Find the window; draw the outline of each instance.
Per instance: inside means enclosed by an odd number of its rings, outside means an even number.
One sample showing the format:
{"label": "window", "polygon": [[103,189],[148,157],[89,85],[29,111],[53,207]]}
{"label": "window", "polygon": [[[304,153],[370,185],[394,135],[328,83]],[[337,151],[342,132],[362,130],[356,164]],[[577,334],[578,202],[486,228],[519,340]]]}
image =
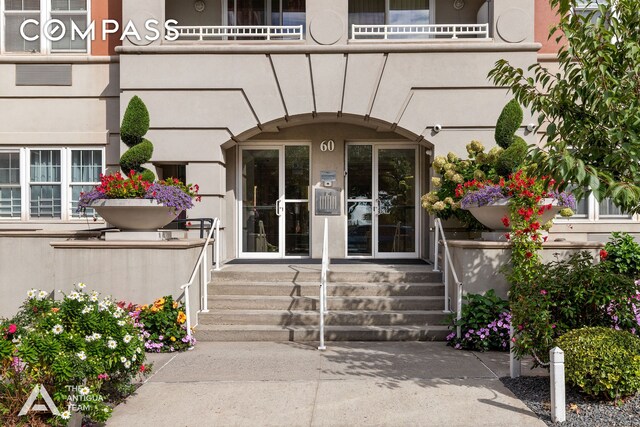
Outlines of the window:
{"label": "window", "polygon": [[[99,182],[102,171],[102,150],[71,150],[71,177],[70,181],[71,199],[71,217],[77,217],[81,216],[76,211],[81,193],[91,191]],[[86,209],[86,216],[94,216],[94,209]]]}
{"label": "window", "polygon": [[[73,148],[46,148],[20,149],[0,151],[0,220],[65,220],[80,219],[80,214],[76,213],[80,193],[90,191],[98,182],[101,174],[104,170],[104,149]],[[94,215],[93,210],[87,210],[86,216]]]}
{"label": "window", "polygon": [[633,220],[635,216],[623,212],[609,199],[605,199],[600,202],[597,201],[594,195],[588,192],[581,200],[577,201],[577,206],[575,211],[575,215],[569,218],[563,218],[559,216],[555,219],[558,220],[573,221],[577,220],[584,221],[608,221]]}
{"label": "window", "polygon": [[[80,32],[85,32],[88,27],[90,17],[89,8],[89,0],[5,0],[0,2],[0,11],[4,16],[5,24],[2,36],[3,44],[2,49],[3,53],[88,53],[89,38],[83,39],[78,35],[73,33],[73,22]],[[32,37],[39,36],[41,31],[41,24],[54,19],[61,21],[64,25],[65,35],[60,41],[51,41],[41,35],[38,40],[28,41],[22,37],[20,29],[25,20],[36,20],[38,24],[30,23],[24,27],[25,35]],[[45,29],[55,31],[56,25],[45,27]]]}
{"label": "window", "polygon": [[50,218],[61,219],[62,210],[61,181],[61,154],[60,150],[31,150],[30,156],[30,218]]}
{"label": "window", "polygon": [[596,20],[602,16],[599,10],[599,6],[604,3],[604,0],[578,0],[574,9],[574,13],[586,17],[593,13],[591,20],[594,24]]}
{"label": "window", "polygon": [[249,26],[280,25],[284,26],[305,25],[306,20],[305,16],[306,4],[305,0],[227,0],[227,15],[228,25],[233,26]]}
{"label": "window", "polygon": [[[433,17],[431,13],[430,0],[349,0],[349,32],[351,38],[352,25],[424,25],[432,23]],[[406,38],[411,36],[402,36],[398,35],[391,38]]]}
{"label": "window", "polygon": [[21,214],[21,193],[20,170],[20,153],[17,151],[13,152],[0,152],[0,218],[20,218]]}

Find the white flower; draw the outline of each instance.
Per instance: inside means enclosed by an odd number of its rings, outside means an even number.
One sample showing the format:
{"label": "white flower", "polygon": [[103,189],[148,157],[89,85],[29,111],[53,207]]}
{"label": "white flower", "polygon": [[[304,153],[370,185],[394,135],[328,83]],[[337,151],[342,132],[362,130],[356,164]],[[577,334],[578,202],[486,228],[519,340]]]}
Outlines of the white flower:
{"label": "white flower", "polygon": [[142,351],[143,350],[139,347],[137,347],[136,350],[137,353],[141,353]]}
{"label": "white flower", "polygon": [[12,343],[16,344],[20,343],[20,337],[17,337],[12,339]]}
{"label": "white flower", "polygon": [[37,293],[36,289],[32,289],[27,292],[27,295],[29,299],[33,299],[35,298]]}
{"label": "white flower", "polygon": [[121,360],[122,363],[128,362],[127,361],[126,357],[122,356],[120,360]]}
{"label": "white flower", "polygon": [[79,289],[83,289],[86,288],[86,284],[85,284],[81,282],[82,283],[78,283],[77,285]]}
{"label": "white flower", "polygon": [[87,396],[90,392],[90,391],[89,387],[85,387],[87,386],[83,387],[79,390],[80,395],[85,396]]}
{"label": "white flower", "polygon": [[102,337],[101,334],[97,333],[93,333],[92,335],[92,339],[95,340],[97,340],[101,338]]}
{"label": "white flower", "polygon": [[120,318],[125,313],[124,310],[119,307],[115,310],[115,311],[113,315],[116,318]]}
{"label": "white flower", "polygon": [[90,313],[93,309],[93,307],[91,306],[87,306],[82,310],[82,314],[86,314]]}
{"label": "white flower", "polygon": [[52,328],[52,332],[57,335],[61,334],[63,332],[64,328],[63,329],[62,325],[57,324]]}
{"label": "white flower", "polygon": [[94,340],[93,336],[85,336],[85,341],[90,342],[92,342]]}
{"label": "white flower", "polygon": [[65,420],[66,420],[70,419],[71,415],[70,411],[68,410],[61,412],[60,417]]}
{"label": "white flower", "polygon": [[123,337],[123,341],[128,344],[132,339],[133,337],[130,335],[128,334]]}
{"label": "white flower", "polygon": [[46,291],[42,290],[38,293],[38,299],[42,299],[46,298],[49,294]]}
{"label": "white flower", "polygon": [[107,344],[108,348],[113,350],[114,349],[118,346],[117,345],[116,341],[112,340],[109,340]]}
{"label": "white flower", "polygon": [[83,361],[86,360],[86,355],[84,351],[82,351],[76,354],[79,359]]}
{"label": "white flower", "polygon": [[92,302],[96,302],[98,301],[98,297],[95,295],[91,295],[89,299]]}
{"label": "white flower", "polygon": [[74,291],[66,297],[69,299],[74,300],[78,300],[80,295],[78,292]]}
{"label": "white flower", "polygon": [[118,326],[122,327],[123,326],[124,326],[126,322],[123,320],[121,320],[117,322]]}
{"label": "white flower", "polygon": [[131,367],[131,363],[130,361],[126,361],[124,364],[124,367],[128,369],[129,368]]}
{"label": "white flower", "polygon": [[98,304],[98,309],[99,311],[103,311],[108,309],[108,305],[103,301]]}
{"label": "white flower", "polygon": [[132,361],[136,361],[137,359],[137,358],[136,354],[134,354],[131,359]]}

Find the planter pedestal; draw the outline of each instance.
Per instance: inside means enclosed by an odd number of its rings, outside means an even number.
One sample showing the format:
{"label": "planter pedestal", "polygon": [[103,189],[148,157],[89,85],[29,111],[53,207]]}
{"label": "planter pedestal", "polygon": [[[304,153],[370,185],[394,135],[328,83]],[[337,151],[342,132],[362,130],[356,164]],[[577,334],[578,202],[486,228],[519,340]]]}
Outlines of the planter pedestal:
{"label": "planter pedestal", "polygon": [[145,231],[124,231],[113,230],[104,232],[104,241],[163,241],[181,239],[187,239],[187,232],[182,230],[167,230]]}

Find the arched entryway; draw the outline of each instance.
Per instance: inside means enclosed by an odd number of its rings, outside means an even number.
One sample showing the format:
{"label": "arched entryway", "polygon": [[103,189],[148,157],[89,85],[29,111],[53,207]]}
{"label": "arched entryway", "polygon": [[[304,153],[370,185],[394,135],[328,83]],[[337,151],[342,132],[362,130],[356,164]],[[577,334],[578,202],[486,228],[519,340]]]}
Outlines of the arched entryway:
{"label": "arched entryway", "polygon": [[426,217],[419,204],[420,195],[427,190],[429,144],[395,129],[361,119],[321,118],[311,116],[303,120],[299,118],[266,126],[246,139],[237,141],[227,149],[227,169],[234,168],[235,183],[227,183],[235,195],[235,200],[227,200],[227,211],[234,210],[236,254],[238,258],[320,258],[324,220],[328,219],[330,235],[330,255],[334,258],[421,258],[425,253]]}

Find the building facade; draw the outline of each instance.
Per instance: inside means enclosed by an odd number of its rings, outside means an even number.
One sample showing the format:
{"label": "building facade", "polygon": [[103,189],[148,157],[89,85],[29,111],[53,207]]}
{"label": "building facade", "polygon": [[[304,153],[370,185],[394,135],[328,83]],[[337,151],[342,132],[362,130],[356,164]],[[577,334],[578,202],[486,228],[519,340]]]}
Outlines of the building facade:
{"label": "building facade", "polygon": [[[119,123],[131,97],[140,96],[149,108],[152,126],[147,136],[155,148],[149,167],[160,177],[177,176],[200,186],[202,201],[187,214],[191,217],[220,217],[223,223],[224,258],[301,258],[321,256],[323,223],[327,217],[331,234],[330,255],[335,258],[429,258],[430,218],[420,206],[420,196],[429,191],[432,157],[452,151],[465,156],[465,145],[474,138],[492,147],[495,122],[510,94],[488,82],[487,73],[501,57],[522,68],[538,60],[550,62],[558,47],[547,41],[546,33],[555,16],[545,2],[530,0],[143,0],[1,0],[0,73],[0,229],[81,229],[103,227],[104,223],[74,213],[79,194],[94,185],[102,171],[117,169],[119,156],[126,148],[119,140]],[[581,240],[600,239],[613,229],[636,231],[637,222],[608,204],[585,199],[576,219],[557,223],[558,236]],[[71,35],[35,38],[40,31],[55,33],[51,18],[79,31],[96,30],[95,41],[83,41]],[[525,128],[536,120],[527,115],[519,134],[532,144],[540,138]]]}

